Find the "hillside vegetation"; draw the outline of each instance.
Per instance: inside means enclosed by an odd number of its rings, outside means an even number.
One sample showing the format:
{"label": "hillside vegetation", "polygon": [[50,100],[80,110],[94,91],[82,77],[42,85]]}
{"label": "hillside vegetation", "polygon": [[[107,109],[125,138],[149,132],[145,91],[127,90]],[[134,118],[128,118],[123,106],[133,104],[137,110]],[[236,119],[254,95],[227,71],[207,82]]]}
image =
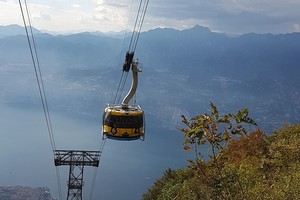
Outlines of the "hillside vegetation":
{"label": "hillside vegetation", "polygon": [[[176,200],[227,199],[300,199],[300,124],[296,125],[287,125],[270,135],[266,135],[263,131],[257,129],[248,134],[241,124],[250,124],[255,125],[255,122],[249,118],[247,109],[240,110],[237,115],[229,114],[219,117],[217,108],[211,103],[212,115],[204,114],[188,120],[183,116],[183,122],[187,127],[180,130],[185,134],[184,150],[195,150],[195,160],[189,160],[188,164],[186,168],[177,170],[167,169],[164,173],[143,196],[144,200]],[[209,159],[205,161],[196,147],[203,146],[210,149]],[[224,119],[228,120],[226,121],[224,127]]]}

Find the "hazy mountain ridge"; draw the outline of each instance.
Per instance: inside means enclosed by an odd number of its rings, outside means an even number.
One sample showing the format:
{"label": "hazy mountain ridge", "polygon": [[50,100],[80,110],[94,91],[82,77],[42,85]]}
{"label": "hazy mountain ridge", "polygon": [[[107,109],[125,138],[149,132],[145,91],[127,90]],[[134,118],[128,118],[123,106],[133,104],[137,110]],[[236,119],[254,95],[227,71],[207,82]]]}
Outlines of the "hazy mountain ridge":
{"label": "hazy mountain ridge", "polygon": [[[192,116],[201,112],[206,112],[208,108],[208,102],[212,101],[225,112],[234,112],[241,107],[249,107],[251,115],[262,124],[263,128],[277,128],[285,122],[300,122],[300,95],[299,91],[300,83],[298,79],[300,60],[300,33],[283,34],[279,35],[249,33],[235,37],[229,37],[224,34],[211,32],[208,28],[197,26],[191,29],[179,31],[172,29],[155,29],[142,33],[136,52],[136,56],[143,63],[143,71],[140,75],[140,83],[137,96],[138,102],[145,108],[149,121],[153,124],[175,128],[181,114]],[[121,73],[121,66],[125,56],[126,46],[121,39],[88,33],[81,33],[70,35],[64,35],[36,34],[35,37],[47,93],[51,109],[65,110],[98,118],[105,103],[112,101]],[[5,102],[17,100],[24,103],[38,103],[37,94],[27,41],[24,35],[0,37],[0,73],[2,78],[0,82],[0,99]],[[131,38],[124,38],[127,43]]]}

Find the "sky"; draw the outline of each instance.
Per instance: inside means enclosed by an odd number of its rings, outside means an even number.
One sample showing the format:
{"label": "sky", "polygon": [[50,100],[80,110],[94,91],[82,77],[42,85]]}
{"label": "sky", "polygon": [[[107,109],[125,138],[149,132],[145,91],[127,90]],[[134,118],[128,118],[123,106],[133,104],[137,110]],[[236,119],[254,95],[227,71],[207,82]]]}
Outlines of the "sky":
{"label": "sky", "polygon": [[[143,28],[142,30],[147,30],[157,28],[174,28],[180,30],[190,28],[196,25],[204,26],[215,32],[234,33],[247,33],[251,32],[260,33],[279,33],[300,32],[300,0],[214,0],[150,0]],[[51,0],[47,1],[43,0],[27,0],[31,16],[33,26],[41,30],[61,32],[92,31],[99,31],[103,32],[129,30],[133,27],[133,20],[136,14],[138,5],[141,0]],[[17,24],[23,25],[18,0],[0,0],[0,25]]]}

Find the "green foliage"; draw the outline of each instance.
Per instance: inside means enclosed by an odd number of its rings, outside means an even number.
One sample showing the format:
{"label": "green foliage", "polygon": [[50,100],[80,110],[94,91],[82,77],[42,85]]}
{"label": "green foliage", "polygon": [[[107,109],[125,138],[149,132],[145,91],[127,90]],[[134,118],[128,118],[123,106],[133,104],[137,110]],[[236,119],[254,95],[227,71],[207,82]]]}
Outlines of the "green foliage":
{"label": "green foliage", "polygon": [[255,121],[248,117],[248,110],[249,109],[245,108],[239,111],[236,115],[232,114],[227,114],[219,117],[219,112],[216,106],[212,103],[210,103],[211,110],[211,114],[202,114],[195,117],[188,121],[184,115],[182,115],[182,121],[185,127],[179,130],[185,134],[184,147],[185,150],[191,150],[193,145],[198,145],[200,146],[209,143],[214,148],[221,150],[225,142],[229,141],[234,135],[246,135],[247,133],[246,129],[241,124],[249,124],[256,125]]}
{"label": "green foliage", "polygon": [[[239,110],[236,115],[230,114],[220,116],[217,108],[211,103],[211,114],[203,114],[189,120],[182,116],[183,122],[186,127],[180,130],[185,134],[184,149],[194,149],[196,153],[196,160],[189,160],[187,168],[176,170],[168,169],[143,196],[143,200],[166,200],[173,199],[180,200],[191,199],[195,200],[202,199],[206,200],[229,199],[255,199],[259,200],[280,199],[287,200],[291,199],[300,200],[300,125],[287,126],[274,132],[272,135],[268,136],[259,130],[255,130],[248,134],[242,124],[249,124],[256,125],[254,121],[248,117],[248,109]],[[200,158],[200,152],[197,152],[197,146],[204,145],[212,150],[209,160],[205,161]]]}
{"label": "green foliage", "polygon": [[[234,177],[239,175],[222,170],[224,163],[221,157],[224,146],[236,136],[246,136],[247,132],[243,125],[245,124],[256,125],[255,121],[248,117],[248,109],[246,108],[240,110],[235,114],[227,114],[220,116],[217,107],[210,101],[211,114],[202,114],[189,120],[186,119],[186,117],[182,115],[182,121],[185,127],[179,130],[185,134],[184,147],[185,150],[191,150],[193,145],[196,153],[196,161],[191,163],[206,176],[211,176],[212,188],[213,189],[212,196],[213,199],[232,199],[234,194],[229,188],[230,183],[233,182]],[[199,164],[201,161],[200,157],[201,153],[197,151],[197,146],[207,145],[206,144],[210,146],[212,152],[210,156],[212,159],[209,164],[210,172],[206,172],[202,165]]]}
{"label": "green foliage", "polygon": [[153,187],[149,189],[149,191],[143,195],[143,199],[146,200],[165,200],[178,198],[183,199],[195,199],[195,195],[191,188],[190,189],[190,184],[189,180],[193,177],[193,172],[189,170],[182,169],[178,170],[167,169],[162,177],[156,181]]}
{"label": "green foliage", "polygon": [[[269,193],[271,193],[278,199],[300,199],[300,146],[300,125],[295,125],[293,126],[287,126],[283,128],[278,130],[272,135],[268,137],[268,150],[263,160],[263,168],[264,174],[269,185]],[[273,196],[270,197],[274,198]]]}

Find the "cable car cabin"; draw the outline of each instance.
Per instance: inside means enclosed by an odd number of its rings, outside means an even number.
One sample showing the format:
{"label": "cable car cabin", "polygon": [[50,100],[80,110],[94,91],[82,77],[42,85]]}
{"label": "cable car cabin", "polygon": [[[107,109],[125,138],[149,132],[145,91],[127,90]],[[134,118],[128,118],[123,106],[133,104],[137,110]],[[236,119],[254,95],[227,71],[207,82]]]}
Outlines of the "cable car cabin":
{"label": "cable car cabin", "polygon": [[103,117],[103,124],[102,128],[103,132],[103,140],[106,137],[110,139],[123,140],[135,140],[139,139],[144,140],[144,112],[140,106],[132,106],[122,107],[122,105],[107,105],[104,110]]}

